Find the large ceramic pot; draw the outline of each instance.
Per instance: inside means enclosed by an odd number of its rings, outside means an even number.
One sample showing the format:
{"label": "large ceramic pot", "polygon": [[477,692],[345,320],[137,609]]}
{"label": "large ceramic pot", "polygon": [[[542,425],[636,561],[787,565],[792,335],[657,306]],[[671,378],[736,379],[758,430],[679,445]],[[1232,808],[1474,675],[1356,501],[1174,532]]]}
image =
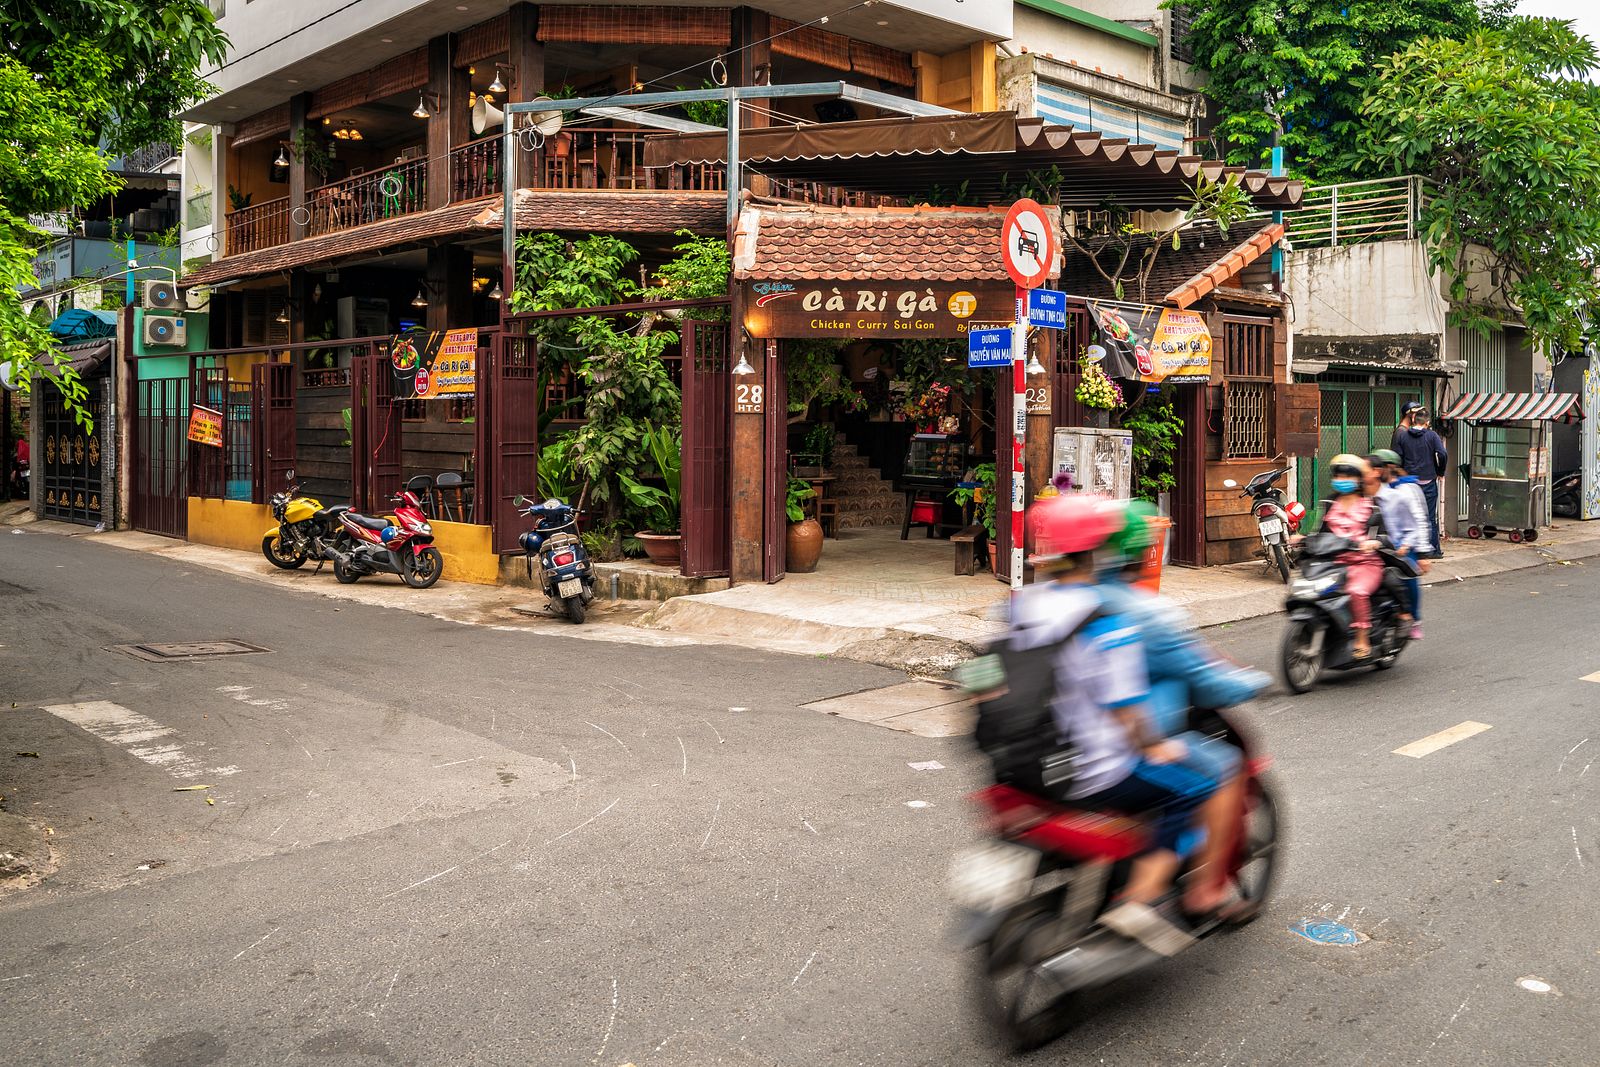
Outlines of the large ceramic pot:
{"label": "large ceramic pot", "polygon": [[798,522],[790,522],[787,528],[786,543],[787,552],[785,568],[787,572],[808,573],[815,571],[823,546],[823,529],[815,519],[808,518]]}
{"label": "large ceramic pot", "polygon": [[640,531],[634,535],[642,542],[650,562],[665,566],[679,566],[681,561],[681,533],[664,534]]}

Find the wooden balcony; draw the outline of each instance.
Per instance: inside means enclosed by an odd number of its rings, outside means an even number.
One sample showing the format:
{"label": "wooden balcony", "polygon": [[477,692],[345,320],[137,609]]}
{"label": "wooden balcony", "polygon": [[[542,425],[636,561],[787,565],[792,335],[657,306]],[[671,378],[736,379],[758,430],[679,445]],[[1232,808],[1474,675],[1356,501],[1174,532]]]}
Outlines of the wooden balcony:
{"label": "wooden balcony", "polygon": [[290,234],[290,198],[282,197],[277,199],[231,211],[227,216],[226,253],[230,255],[261,250],[288,242]]}
{"label": "wooden balcony", "polygon": [[428,168],[425,160],[415,159],[389,165],[308,191],[307,198],[310,215],[306,236],[318,236],[347,229],[367,223],[413,214],[427,209]]}

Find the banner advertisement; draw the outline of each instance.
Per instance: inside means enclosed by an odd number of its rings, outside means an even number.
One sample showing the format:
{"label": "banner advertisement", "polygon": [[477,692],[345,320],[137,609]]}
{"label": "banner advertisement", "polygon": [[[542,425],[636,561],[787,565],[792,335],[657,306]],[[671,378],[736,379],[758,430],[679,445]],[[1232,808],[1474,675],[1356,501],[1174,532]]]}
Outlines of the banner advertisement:
{"label": "banner advertisement", "polygon": [[1099,343],[1108,351],[1102,367],[1110,377],[1152,382],[1196,383],[1206,380],[1211,374],[1212,341],[1202,313],[1147,305],[1091,300],[1086,303],[1099,335]]}
{"label": "banner advertisement", "polygon": [[415,330],[393,336],[389,343],[388,354],[394,377],[394,396],[395,400],[414,399],[432,399],[476,394],[476,357],[478,346],[478,331],[475,327],[445,331]]}
{"label": "banner advertisement", "polygon": [[224,416],[222,412],[197,405],[192,407],[187,436],[188,441],[220,448],[224,446]]}

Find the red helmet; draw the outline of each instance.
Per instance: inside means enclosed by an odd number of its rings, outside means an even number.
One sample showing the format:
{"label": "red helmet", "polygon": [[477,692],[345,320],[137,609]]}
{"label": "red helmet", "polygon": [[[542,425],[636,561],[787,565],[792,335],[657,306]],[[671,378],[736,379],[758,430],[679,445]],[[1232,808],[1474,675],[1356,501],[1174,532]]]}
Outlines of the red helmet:
{"label": "red helmet", "polygon": [[1105,544],[1113,532],[1121,528],[1122,518],[1111,500],[1099,496],[1074,494],[1046,498],[1035,503],[1030,512],[1028,521],[1034,544],[1034,553],[1030,561],[1038,564],[1060,559],[1070,554],[1094,550]]}

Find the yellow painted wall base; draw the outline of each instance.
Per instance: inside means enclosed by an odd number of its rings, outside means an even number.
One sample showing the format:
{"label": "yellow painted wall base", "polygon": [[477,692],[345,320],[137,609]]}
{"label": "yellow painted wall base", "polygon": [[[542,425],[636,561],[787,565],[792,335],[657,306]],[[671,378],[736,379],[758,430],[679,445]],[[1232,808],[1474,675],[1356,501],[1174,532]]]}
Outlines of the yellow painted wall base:
{"label": "yellow painted wall base", "polygon": [[435,539],[434,543],[444,557],[443,580],[486,585],[499,585],[499,557],[493,552],[492,529],[487,526],[429,520]]}
{"label": "yellow painted wall base", "polygon": [[269,506],[247,502],[189,497],[188,502],[188,537],[189,542],[258,553],[263,535],[275,525]]}

